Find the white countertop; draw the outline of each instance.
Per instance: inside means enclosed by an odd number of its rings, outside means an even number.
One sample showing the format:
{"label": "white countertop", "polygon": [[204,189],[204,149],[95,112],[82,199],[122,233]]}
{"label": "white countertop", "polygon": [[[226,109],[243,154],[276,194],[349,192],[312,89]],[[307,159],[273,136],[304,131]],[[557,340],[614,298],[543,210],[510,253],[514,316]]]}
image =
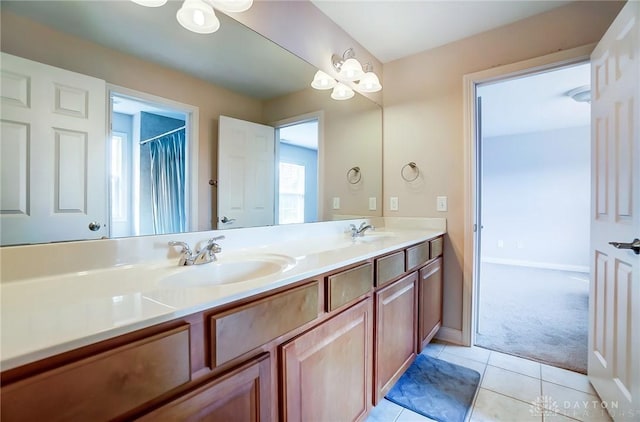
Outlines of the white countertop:
{"label": "white countertop", "polygon": [[443,229],[409,229],[400,227],[388,229],[392,236],[372,236],[363,241],[350,242],[347,234],[334,234],[289,240],[247,248],[238,248],[220,253],[220,260],[258,253],[286,255],[295,259],[295,264],[278,273],[250,280],[228,284],[200,286],[165,285],[159,281],[169,273],[194,270],[203,271],[213,263],[188,267],[178,267],[176,258],[155,260],[103,269],[95,269],[1,283],[1,327],[0,364],[3,371],[47,357],[106,339],[254,295],[423,241],[445,233]]}

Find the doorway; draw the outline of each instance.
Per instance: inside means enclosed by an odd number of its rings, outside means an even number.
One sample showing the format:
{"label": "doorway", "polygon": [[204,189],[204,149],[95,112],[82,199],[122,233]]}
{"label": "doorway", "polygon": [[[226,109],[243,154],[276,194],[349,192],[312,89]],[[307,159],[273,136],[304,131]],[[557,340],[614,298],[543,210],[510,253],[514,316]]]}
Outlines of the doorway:
{"label": "doorway", "polygon": [[194,176],[192,125],[194,118],[192,110],[139,93],[125,92],[115,89],[110,89],[110,132],[108,145],[109,153],[109,185],[110,237],[165,234],[192,231],[194,226],[193,214],[194,198],[191,187],[191,182]]}
{"label": "doorway", "polygon": [[277,127],[276,132],[278,158],[277,213],[277,224],[309,223],[318,221],[318,170],[319,118],[311,118],[292,122]]}
{"label": "doorway", "polygon": [[590,167],[590,109],[588,101],[590,78],[589,62],[550,69],[532,74],[477,85],[478,135],[477,173],[478,235],[474,345],[585,373],[587,368],[588,307],[589,285]]}

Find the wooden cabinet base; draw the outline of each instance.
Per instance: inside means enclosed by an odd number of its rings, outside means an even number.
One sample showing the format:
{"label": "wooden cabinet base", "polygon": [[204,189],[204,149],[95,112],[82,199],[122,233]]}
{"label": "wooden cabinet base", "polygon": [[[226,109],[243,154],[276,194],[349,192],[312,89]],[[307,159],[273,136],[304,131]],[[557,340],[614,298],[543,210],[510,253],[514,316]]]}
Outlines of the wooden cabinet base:
{"label": "wooden cabinet base", "polygon": [[442,258],[438,258],[420,270],[420,275],[418,283],[419,301],[418,347],[418,351],[422,350],[431,340],[436,334],[441,325],[442,317],[442,296],[443,292],[442,275]]}
{"label": "wooden cabinet base", "polygon": [[375,381],[374,404],[378,403],[391,388],[413,361],[416,355],[416,318],[417,312],[416,305],[416,289],[417,273],[415,272],[375,293],[376,317],[374,377]]}
{"label": "wooden cabinet base", "polygon": [[139,419],[143,421],[238,421],[246,422],[269,421],[271,412],[272,398],[270,392],[271,388],[270,363],[269,354],[264,354],[220,378],[193,391]]}
{"label": "wooden cabinet base", "polygon": [[282,419],[286,421],[355,421],[364,419],[371,407],[371,313],[371,300],[367,299],[281,347],[283,370]]}

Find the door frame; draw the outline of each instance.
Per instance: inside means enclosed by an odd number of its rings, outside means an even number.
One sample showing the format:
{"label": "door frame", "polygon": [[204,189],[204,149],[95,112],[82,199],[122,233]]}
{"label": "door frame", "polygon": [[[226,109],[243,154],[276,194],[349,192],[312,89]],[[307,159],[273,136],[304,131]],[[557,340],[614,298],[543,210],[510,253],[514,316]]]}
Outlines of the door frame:
{"label": "door frame", "polygon": [[[186,228],[187,232],[195,231],[199,230],[198,209],[199,202],[198,181],[198,161],[199,139],[199,108],[194,106],[169,99],[129,88],[107,83],[107,106],[106,111],[107,115],[106,136],[109,140],[112,133],[112,111],[113,105],[111,101],[112,95],[124,97],[129,97],[136,100],[169,108],[178,110],[186,115],[185,139],[187,140],[187,160],[185,164],[185,175],[188,179],[186,184],[188,188],[185,194],[185,201],[189,206],[189,212],[187,215]],[[111,221],[111,209],[110,202],[111,192],[109,191],[108,219]],[[106,151],[107,157],[110,159],[108,151]],[[136,139],[132,139],[131,142],[136,142]]]}
{"label": "door frame", "polygon": [[596,44],[595,43],[553,53],[519,62],[464,75],[463,80],[464,179],[464,227],[463,274],[462,311],[462,329],[459,333],[449,332],[447,338],[442,339],[469,346],[473,346],[476,323],[477,271],[479,263],[479,237],[475,227],[478,222],[479,207],[478,196],[479,183],[477,162],[479,154],[476,124],[476,85],[484,83],[510,79],[532,74],[545,72],[551,69],[590,61],[590,55]]}
{"label": "door frame", "polygon": [[279,198],[279,174],[278,169],[279,153],[279,129],[285,127],[310,121],[317,120],[318,124],[318,163],[317,178],[318,182],[317,193],[318,198],[317,203],[317,212],[318,220],[322,221],[325,214],[324,203],[320,198],[324,198],[324,162],[325,158],[324,137],[324,110],[319,110],[268,123],[276,129],[275,155],[276,159],[276,179],[274,195],[275,197],[275,217],[278,218],[279,214],[278,200]]}

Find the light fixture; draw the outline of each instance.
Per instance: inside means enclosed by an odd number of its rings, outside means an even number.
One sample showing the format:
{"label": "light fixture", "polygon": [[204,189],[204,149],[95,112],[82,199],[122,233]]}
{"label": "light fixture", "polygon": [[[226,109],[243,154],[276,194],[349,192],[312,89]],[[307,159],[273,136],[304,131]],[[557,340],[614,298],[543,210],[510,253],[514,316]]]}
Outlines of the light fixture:
{"label": "light fixture", "polygon": [[[343,53],[342,57],[334,54],[331,58],[332,65],[338,73],[338,80],[323,71],[319,70],[315,73],[311,86],[316,89],[323,90],[334,88],[330,97],[337,100],[344,100],[352,98],[355,94],[352,87],[355,87],[358,91],[368,93],[380,91],[382,88],[377,75],[373,72],[371,63],[367,63],[364,70],[360,63],[356,60],[354,50],[350,48]],[[353,83],[359,80],[357,84]]]}
{"label": "light fixture", "polygon": [[243,12],[249,9],[253,5],[253,0],[211,0],[212,6],[216,8],[225,12]]}
{"label": "light fixture", "polygon": [[185,28],[193,32],[204,34],[212,33],[218,30],[220,26],[220,23],[211,5],[202,0],[185,0],[182,6],[178,11],[176,15],[178,22]]}
{"label": "light fixture", "polygon": [[339,73],[340,78],[347,81],[358,81],[364,74],[361,64],[355,58],[355,54],[352,48],[350,48],[344,52],[342,57],[334,54],[332,57],[332,63],[334,67]]}
{"label": "light fixture", "polygon": [[[176,15],[178,22],[185,28],[193,32],[203,34],[208,34],[217,31],[220,27],[220,22],[215,13],[214,8],[226,12],[243,12],[250,8],[253,4],[253,0],[185,0]],[[137,4],[148,7],[158,7],[165,4],[168,0],[130,0]]]}
{"label": "light fixture", "polygon": [[133,2],[146,7],[158,7],[162,6],[167,3],[167,0],[132,0]]}
{"label": "light fixture", "polygon": [[372,67],[370,63],[365,64],[365,73],[360,79],[358,85],[358,89],[362,92],[374,92],[381,91],[382,87],[376,74],[372,72]]}
{"label": "light fixture", "polygon": [[584,85],[586,86],[581,86],[573,89],[564,94],[570,97],[577,102],[582,102],[591,103],[591,90],[589,85]]}
{"label": "light fixture", "polygon": [[351,98],[355,95],[354,91],[348,86],[340,82],[338,82],[333,89],[331,97],[336,100],[347,100]]}
{"label": "light fixture", "polygon": [[328,74],[320,70],[318,70],[315,75],[311,85],[314,89],[322,90],[334,88],[338,82]]}

